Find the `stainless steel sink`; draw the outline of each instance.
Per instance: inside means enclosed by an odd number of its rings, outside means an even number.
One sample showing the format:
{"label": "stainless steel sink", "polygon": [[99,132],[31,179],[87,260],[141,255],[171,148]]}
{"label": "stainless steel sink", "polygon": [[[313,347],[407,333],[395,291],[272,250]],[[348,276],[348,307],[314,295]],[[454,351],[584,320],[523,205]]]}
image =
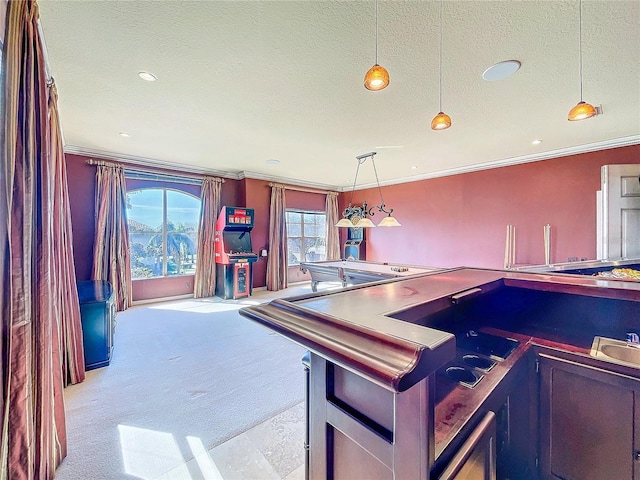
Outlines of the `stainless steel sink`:
{"label": "stainless steel sink", "polygon": [[595,336],[593,342],[590,355],[597,358],[635,367],[640,368],[640,345],[629,343],[623,340],[619,340]]}

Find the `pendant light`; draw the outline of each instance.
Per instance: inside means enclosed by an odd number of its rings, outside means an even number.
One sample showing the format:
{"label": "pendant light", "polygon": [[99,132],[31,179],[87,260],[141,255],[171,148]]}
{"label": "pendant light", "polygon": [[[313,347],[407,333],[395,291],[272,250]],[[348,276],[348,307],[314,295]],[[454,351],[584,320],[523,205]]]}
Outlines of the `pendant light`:
{"label": "pendant light", "polygon": [[375,65],[369,69],[365,75],[364,80],[364,86],[369,90],[376,91],[381,90],[388,86],[390,80],[388,71],[383,67],[378,64],[378,0],[375,0],[375,29],[376,27],[375,36]]}
{"label": "pendant light", "polygon": [[580,100],[577,105],[572,108],[568,114],[568,121],[576,121],[590,118],[596,115],[596,110],[594,106],[583,101],[583,84],[582,61],[582,0],[580,0],[579,21],[579,57],[580,79]]}
{"label": "pendant light", "polygon": [[439,64],[439,103],[440,111],[433,119],[431,123],[431,128],[434,130],[443,130],[449,128],[451,125],[451,118],[447,114],[443,113],[442,108],[442,44],[443,46],[442,37],[443,23],[442,19],[443,15],[443,0],[440,0],[440,41]]}

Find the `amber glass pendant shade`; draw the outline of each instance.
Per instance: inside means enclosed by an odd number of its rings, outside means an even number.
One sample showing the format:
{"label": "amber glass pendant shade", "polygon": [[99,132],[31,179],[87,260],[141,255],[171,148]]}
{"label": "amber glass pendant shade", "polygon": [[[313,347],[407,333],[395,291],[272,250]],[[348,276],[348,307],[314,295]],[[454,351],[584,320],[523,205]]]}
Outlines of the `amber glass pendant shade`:
{"label": "amber glass pendant shade", "polygon": [[441,130],[449,128],[451,125],[451,118],[446,114],[440,111],[434,118],[431,123],[431,128],[434,130]]}
{"label": "amber glass pendant shade", "polygon": [[590,104],[583,101],[581,101],[571,109],[568,115],[568,121],[576,121],[590,118],[596,115],[596,110],[594,106]]}
{"label": "amber glass pendant shade", "polygon": [[369,90],[376,91],[381,90],[388,86],[390,80],[388,71],[383,67],[377,64],[370,68],[365,75],[364,80],[364,86]]}

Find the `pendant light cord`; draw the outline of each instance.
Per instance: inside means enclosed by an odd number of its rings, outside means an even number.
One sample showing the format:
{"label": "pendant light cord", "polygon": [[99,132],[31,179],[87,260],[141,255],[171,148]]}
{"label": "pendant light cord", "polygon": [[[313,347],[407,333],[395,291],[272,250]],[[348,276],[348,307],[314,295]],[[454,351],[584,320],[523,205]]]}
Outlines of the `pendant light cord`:
{"label": "pendant light cord", "polygon": [[354,193],[357,181],[360,166],[364,161],[367,158],[363,159],[358,159],[358,163],[357,167],[353,184],[349,206],[351,206],[352,205]]}
{"label": "pendant light cord", "polygon": [[381,189],[379,181],[376,167],[374,158],[375,154],[372,154],[371,157],[372,162],[377,185],[379,192],[381,203],[380,207],[384,210],[385,204],[383,198]]}
{"label": "pendant light cord", "polygon": [[442,112],[442,58],[443,46],[442,48],[443,40],[443,35],[442,31],[443,29],[442,25],[443,13],[443,0],[440,0],[440,39],[439,72],[439,111]]}
{"label": "pendant light cord", "polygon": [[583,78],[582,55],[582,0],[580,0],[579,19],[579,57],[580,79],[580,101],[583,102]]}
{"label": "pendant light cord", "polygon": [[376,0],[375,3],[375,64],[378,64],[378,0]]}

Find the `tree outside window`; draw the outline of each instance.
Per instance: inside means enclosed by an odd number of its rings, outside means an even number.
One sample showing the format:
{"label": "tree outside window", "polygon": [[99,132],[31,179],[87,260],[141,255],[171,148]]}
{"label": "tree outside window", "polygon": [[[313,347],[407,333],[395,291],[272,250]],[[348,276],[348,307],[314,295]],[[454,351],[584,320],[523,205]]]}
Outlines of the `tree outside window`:
{"label": "tree outside window", "polygon": [[288,266],[294,266],[299,265],[301,261],[306,262],[321,261],[326,260],[326,247],[325,230],[326,214],[323,212],[309,212],[293,210],[287,210],[286,215],[288,243]]}
{"label": "tree outside window", "polygon": [[183,192],[162,188],[152,188],[127,191],[127,207],[132,279],[138,279],[182,275],[192,275],[195,271],[197,251],[197,233],[201,203],[200,199]]}

